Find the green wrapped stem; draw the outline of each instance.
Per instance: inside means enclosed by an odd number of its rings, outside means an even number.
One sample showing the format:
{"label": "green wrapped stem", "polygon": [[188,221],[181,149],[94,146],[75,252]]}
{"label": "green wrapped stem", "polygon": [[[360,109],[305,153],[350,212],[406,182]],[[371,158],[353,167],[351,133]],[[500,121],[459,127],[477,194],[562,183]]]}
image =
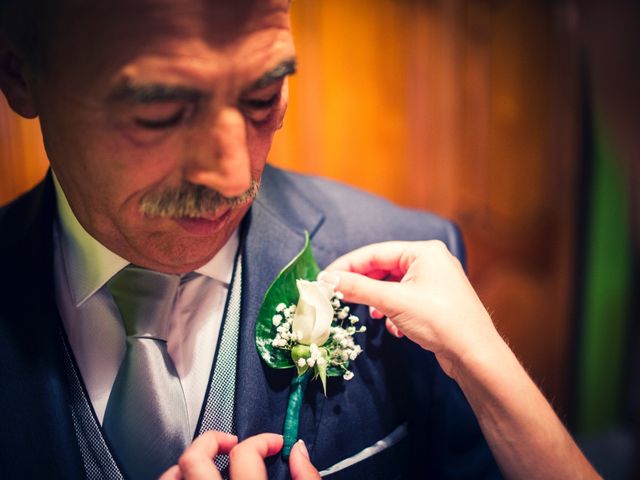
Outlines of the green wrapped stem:
{"label": "green wrapped stem", "polygon": [[292,448],[298,438],[299,416],[305,390],[312,372],[309,370],[303,375],[294,377],[291,383],[291,387],[284,425],[284,444],[282,452],[283,457],[286,461],[290,454]]}

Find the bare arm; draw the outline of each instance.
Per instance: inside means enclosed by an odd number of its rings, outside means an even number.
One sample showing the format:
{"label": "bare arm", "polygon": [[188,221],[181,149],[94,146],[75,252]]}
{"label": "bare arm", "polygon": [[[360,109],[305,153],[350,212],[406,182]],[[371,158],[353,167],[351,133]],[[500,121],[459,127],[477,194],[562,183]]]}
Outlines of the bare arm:
{"label": "bare arm", "polygon": [[490,317],[469,282],[458,260],[438,241],[423,242],[390,242],[367,246],[350,253],[333,262],[322,275],[324,280],[335,284],[348,301],[373,306],[373,317],[387,316],[387,329],[397,336],[401,332],[424,348],[433,352],[445,372],[459,384],[476,415],[486,439],[502,471],[507,478],[549,479],[554,478],[600,478],[578,448],[550,406],[496,330]]}

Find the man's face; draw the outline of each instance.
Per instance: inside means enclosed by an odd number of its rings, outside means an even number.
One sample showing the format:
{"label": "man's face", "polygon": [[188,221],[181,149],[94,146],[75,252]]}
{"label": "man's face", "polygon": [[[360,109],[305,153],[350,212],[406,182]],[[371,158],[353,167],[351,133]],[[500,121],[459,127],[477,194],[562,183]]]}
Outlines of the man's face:
{"label": "man's face", "polygon": [[[61,10],[54,23],[54,33],[43,74],[33,78],[33,91],[49,158],[77,218],[87,231],[104,245],[134,263],[165,272],[185,272],[203,265],[218,251],[238,225],[249,206],[247,191],[259,181],[275,131],[280,127],[287,104],[286,75],[294,69],[294,50],[289,25],[287,0],[224,1],[200,0],[119,0],[108,2],[61,2],[77,4]],[[229,205],[211,194],[211,189],[226,197],[242,197]]]}

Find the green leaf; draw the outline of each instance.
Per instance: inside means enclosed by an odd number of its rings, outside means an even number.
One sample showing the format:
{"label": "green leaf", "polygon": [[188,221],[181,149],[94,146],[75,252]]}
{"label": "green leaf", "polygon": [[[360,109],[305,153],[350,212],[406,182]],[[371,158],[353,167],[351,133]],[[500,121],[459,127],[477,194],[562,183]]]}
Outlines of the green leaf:
{"label": "green leaf", "polygon": [[299,295],[296,284],[296,279],[303,279],[311,281],[315,281],[320,269],[313,255],[310,244],[308,232],[305,231],[305,246],[288,265],[278,275],[265,294],[256,323],[256,347],[261,357],[270,367],[279,369],[295,367],[294,363],[288,350],[273,347],[271,341],[275,337],[276,329],[272,321],[273,317],[276,313],[277,304],[283,303],[287,306],[298,303]]}

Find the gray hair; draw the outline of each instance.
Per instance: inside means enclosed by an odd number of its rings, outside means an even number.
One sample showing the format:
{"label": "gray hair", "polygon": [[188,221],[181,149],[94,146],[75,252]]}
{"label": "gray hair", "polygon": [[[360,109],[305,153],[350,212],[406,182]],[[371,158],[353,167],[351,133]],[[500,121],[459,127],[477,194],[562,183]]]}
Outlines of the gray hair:
{"label": "gray hair", "polygon": [[249,189],[240,195],[232,197],[226,197],[218,192],[203,186],[185,183],[178,187],[150,193],[144,196],[140,202],[140,210],[146,217],[178,217],[197,218],[209,213],[214,213],[219,207],[224,206],[234,207],[243,205],[254,199],[259,190],[260,184],[258,180],[252,180]]}

